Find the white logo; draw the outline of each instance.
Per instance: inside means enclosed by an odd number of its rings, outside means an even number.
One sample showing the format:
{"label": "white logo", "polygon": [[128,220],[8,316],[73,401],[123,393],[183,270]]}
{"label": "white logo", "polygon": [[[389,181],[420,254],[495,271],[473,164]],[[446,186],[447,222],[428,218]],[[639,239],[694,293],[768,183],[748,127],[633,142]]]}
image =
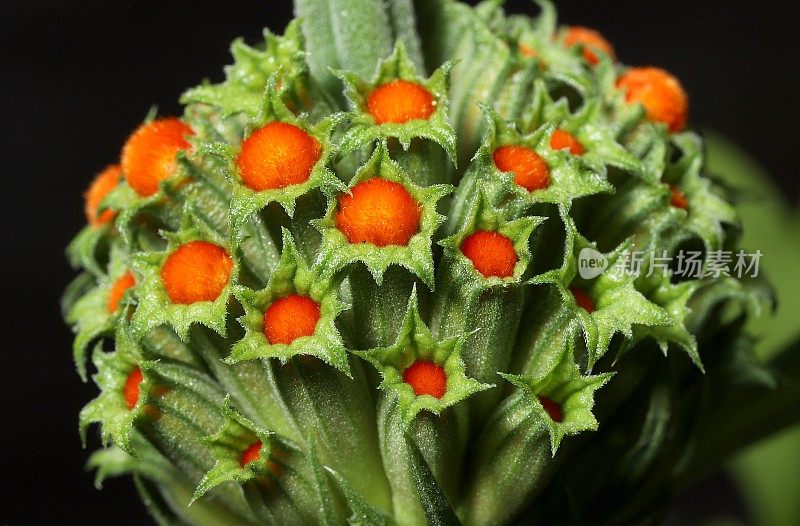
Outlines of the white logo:
{"label": "white logo", "polygon": [[582,248],[579,254],[578,261],[578,271],[581,277],[588,280],[596,277],[603,273],[608,268],[609,262],[605,255],[591,248]]}

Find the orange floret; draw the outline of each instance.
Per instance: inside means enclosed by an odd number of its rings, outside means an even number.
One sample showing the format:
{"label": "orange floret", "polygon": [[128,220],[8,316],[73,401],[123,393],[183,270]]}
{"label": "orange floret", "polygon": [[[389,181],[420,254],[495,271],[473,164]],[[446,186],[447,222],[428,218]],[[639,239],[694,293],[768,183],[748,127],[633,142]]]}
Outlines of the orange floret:
{"label": "orange floret", "polygon": [[101,202],[118,184],[121,174],[121,168],[117,165],[110,165],[103,170],[93,181],[85,193],[85,213],[89,224],[94,227],[110,222],[116,215],[115,211],[107,209],[98,214],[98,210]]}
{"label": "orange floret", "polygon": [[467,237],[460,246],[462,252],[473,264],[476,270],[486,277],[499,277],[504,278],[512,276],[516,265],[518,261],[518,257],[512,242],[509,238],[497,232],[478,230]]}
{"label": "orange floret", "polygon": [[594,65],[599,62],[599,58],[592,48],[602,51],[614,60],[615,58],[615,51],[612,45],[597,31],[589,28],[578,26],[572,26],[567,29],[564,40],[564,45],[568,47],[573,47],[579,45],[583,45],[583,56],[590,64]]}
{"label": "orange floret", "polygon": [[519,51],[523,56],[530,57],[534,57],[538,56],[538,52],[533,48],[523,43],[519,43],[518,46]]}
{"label": "orange floret", "polygon": [[262,446],[262,441],[256,441],[249,445],[245,451],[243,452],[240,461],[241,468],[250,462],[258,460]]}
{"label": "orange floret", "polygon": [[559,423],[563,422],[564,414],[563,416],[563,411],[560,405],[551,399],[542,395],[538,396],[539,401],[552,420]]}
{"label": "orange floret", "polygon": [[678,188],[674,185],[669,185],[670,192],[671,196],[670,200],[670,204],[674,207],[686,210],[688,210],[689,206],[688,200],[683,192]]}
{"label": "orange floret", "polygon": [[110,314],[116,312],[122,297],[127,290],[135,286],[136,282],[133,274],[129,271],[128,271],[114,282],[109,292],[107,299],[107,309]]}
{"label": "orange floret", "polygon": [[125,382],[123,389],[123,394],[126,405],[129,410],[134,408],[138,402],[140,390],[140,385],[143,380],[143,376],[141,370],[137,367],[130,373]]}
{"label": "orange floret", "polygon": [[161,269],[161,278],[170,299],[175,304],[189,304],[202,301],[213,301],[217,299],[230,280],[233,264],[229,255],[222,247],[205,241],[194,241],[182,245],[168,256]]}
{"label": "orange floret", "polygon": [[595,305],[593,299],[585,292],[579,288],[575,287],[570,287],[569,289],[575,299],[577,305],[585,310],[589,313],[595,312]]}
{"label": "orange floret", "polygon": [[501,172],[514,172],[514,183],[530,191],[539,190],[549,186],[549,168],[547,164],[533,149],[521,146],[502,146],[493,151],[493,159],[496,166]]}
{"label": "orange floret", "polygon": [[336,217],[337,228],[342,232],[351,244],[368,243],[381,247],[392,245],[405,246],[420,229],[421,207],[402,184],[376,177],[360,183],[353,187],[350,194],[342,195],[339,200],[339,207]]}
{"label": "orange floret", "polygon": [[160,182],[175,174],[176,168],[176,154],[181,150],[191,147],[185,137],[193,134],[191,128],[177,118],[163,118],[142,125],[129,137],[122,150],[121,167],[128,184],[141,196],[150,196],[157,192]]}
{"label": "orange floret", "polygon": [[641,103],[646,110],[648,119],[652,121],[665,123],[671,132],[677,132],[685,127],[688,110],[688,98],[685,91],[679,81],[672,75],[663,69],[652,67],[632,68],[617,80],[617,86],[626,91],[626,102],[631,103]]}
{"label": "orange floret", "polygon": [[403,371],[403,381],[411,386],[417,396],[428,395],[438,398],[442,398],[446,392],[447,376],[442,366],[430,361],[418,360]]}
{"label": "orange floret", "polygon": [[275,301],[267,308],[264,314],[264,333],[270,344],[289,344],[298,338],[313,335],[321,315],[319,304],[310,298],[296,294],[291,294]]}
{"label": "orange floret", "polygon": [[260,191],[283,188],[292,185],[300,184],[308,180],[314,167],[321,157],[322,147],[316,139],[300,128],[291,124],[280,122],[271,122],[251,134],[242,144],[236,161],[242,181],[249,188],[255,191]]}
{"label": "orange floret", "polygon": [[572,154],[578,156],[585,154],[585,148],[578,140],[578,139],[571,134],[561,129],[555,129],[552,134],[550,142],[551,149],[558,150],[567,149]]}
{"label": "orange floret", "polygon": [[404,80],[395,80],[373,90],[367,98],[367,109],[377,124],[394,123],[404,123],[414,120],[426,120],[435,112],[436,102],[432,94],[424,87],[416,83]]}

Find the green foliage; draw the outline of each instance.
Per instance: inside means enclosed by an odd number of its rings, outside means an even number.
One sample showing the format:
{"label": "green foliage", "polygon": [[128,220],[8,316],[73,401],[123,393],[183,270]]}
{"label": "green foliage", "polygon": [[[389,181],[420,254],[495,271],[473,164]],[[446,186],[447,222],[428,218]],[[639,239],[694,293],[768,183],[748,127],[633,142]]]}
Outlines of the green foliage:
{"label": "green foliage", "polygon": [[[552,5],[541,1],[539,17],[506,16],[497,0],[473,8],[452,0],[296,0],[297,16],[281,37],[267,32],[261,45],[232,44],[234,60],[221,84],[205,83],[184,93],[184,120],[194,131],[188,150],[176,153],[173,172],[150,197],[139,197],[124,179],[100,204],[117,212],[112,224],[82,230],[67,250],[69,259],[82,272],[63,295],[64,316],[77,332],[73,352],[81,377],[90,347],[101,394],[80,413],[81,434],[98,422],[103,448],[89,460],[99,478],[132,473],[142,498],[159,524],[524,524],[644,522],[659,517],[669,496],[755,439],[796,422],[793,361],[779,375],[755,358],[753,329],[774,299],[765,281],[714,272],[714,252],[738,249],[739,224],[729,188],[708,176],[703,140],[690,130],[672,134],[615,86],[625,68],[601,52],[597,66],[584,60],[581,47],[567,48]],[[276,121],[294,125],[318,141],[322,153],[304,183],[256,192],[243,184],[237,161],[244,140],[261,127]],[[418,205],[420,225],[405,245],[352,244],[339,225],[340,199],[373,177],[397,183]],[[199,240],[217,244],[232,258],[231,279],[215,300],[173,304],[161,276],[165,259],[182,244]],[[416,84],[430,94],[436,106],[430,118],[378,124],[367,102],[373,90],[398,78]],[[272,343],[265,334],[265,311],[290,293],[304,296],[320,308],[314,331],[286,343]],[[462,242],[478,230],[498,233],[512,245],[516,259],[510,275],[485,277],[462,251]],[[548,186],[529,192],[495,164],[494,153],[499,146],[523,146],[547,166]],[[625,267],[635,251],[674,258],[687,248],[699,252],[699,276],[664,275],[650,259],[634,274]],[[427,393],[404,374],[415,362],[426,362],[445,378],[442,396]],[[358,216],[361,226],[391,230],[402,221],[388,203],[371,203],[375,208]],[[112,313],[107,301],[113,282],[129,270],[136,280]],[[585,150],[574,153],[552,145],[555,130],[570,132]],[[605,262],[599,273],[582,273],[586,253]],[[672,191],[681,190],[688,206],[673,205]],[[243,462],[243,453],[260,443],[255,460]],[[129,382],[138,369],[144,378],[134,391]],[[185,279],[204,280],[200,264]]]}

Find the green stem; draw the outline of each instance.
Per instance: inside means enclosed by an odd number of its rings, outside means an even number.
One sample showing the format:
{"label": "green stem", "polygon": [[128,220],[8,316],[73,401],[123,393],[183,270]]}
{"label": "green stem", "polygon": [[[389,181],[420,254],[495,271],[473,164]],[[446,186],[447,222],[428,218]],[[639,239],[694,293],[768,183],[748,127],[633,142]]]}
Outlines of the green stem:
{"label": "green stem", "polygon": [[[223,362],[231,345],[231,340],[226,340],[204,327],[197,325],[192,328],[190,335],[192,347],[197,354],[201,356],[227,393],[233,396],[247,417],[266,428],[292,440],[300,439],[298,431],[287,418],[279,402],[275,387],[271,384],[267,370],[261,361],[244,361],[229,365]],[[237,337],[240,332],[231,327]]]}
{"label": "green stem", "polygon": [[374,507],[384,510],[389,510],[389,485],[383,472],[378,445],[374,401],[361,363],[355,358],[350,359],[351,378],[321,361],[310,356],[298,356],[281,365],[272,359],[272,380],[283,404],[307,443],[313,438],[319,449],[320,459],[343,476]]}
{"label": "green stem", "polygon": [[[483,383],[501,384],[502,380],[497,373],[507,371],[524,304],[524,291],[520,283],[503,286],[489,285],[464,275],[458,269],[453,255],[446,254],[442,259],[437,279],[437,289],[432,297],[431,316],[431,330],[435,338],[441,339],[466,335],[461,351],[467,375]],[[469,400],[474,417],[473,426],[482,424],[496,405],[502,393],[498,387],[479,393]]]}
{"label": "green stem", "polygon": [[351,71],[364,78],[372,78],[379,61],[391,53],[393,46],[393,33],[384,2],[376,2],[372,0],[294,0],[296,16],[302,19],[302,27],[308,54],[308,61],[313,75],[329,93],[341,93],[340,81],[331,74],[330,69],[345,69]]}
{"label": "green stem", "polygon": [[496,524],[506,524],[540,491],[546,486],[555,468],[555,463],[552,457],[547,426],[540,416],[536,414],[526,392],[518,390],[503,402],[486,426],[477,444],[475,462],[470,483],[467,522],[468,526],[480,526]]}
{"label": "green stem", "polygon": [[[409,298],[418,280],[407,269],[397,266],[390,266],[384,274],[382,284],[377,284],[371,274],[363,264],[357,264],[348,275],[352,297],[352,311],[355,325],[353,335],[358,349],[366,349],[389,346],[394,343],[404,320]],[[417,287],[419,292],[424,287]]]}
{"label": "green stem", "polygon": [[[398,410],[398,399],[394,393],[388,393],[381,398],[378,404],[378,426],[383,463],[392,488],[392,500],[395,520],[399,524],[412,526],[434,524],[430,509],[431,489],[419,481],[419,464],[424,463],[429,473],[427,484],[446,495],[446,502],[458,502],[461,479],[461,470],[468,431],[466,406],[459,405],[449,408],[438,415],[423,411],[407,426]],[[421,455],[421,459],[414,456]]]}
{"label": "green stem", "polygon": [[533,374],[543,364],[548,364],[558,359],[564,347],[565,338],[570,337],[568,334],[572,329],[571,325],[574,319],[574,311],[564,303],[555,287],[550,286],[531,288],[529,295],[529,304],[524,311],[520,325],[520,330],[515,343],[514,357],[510,370],[516,374],[526,375]]}

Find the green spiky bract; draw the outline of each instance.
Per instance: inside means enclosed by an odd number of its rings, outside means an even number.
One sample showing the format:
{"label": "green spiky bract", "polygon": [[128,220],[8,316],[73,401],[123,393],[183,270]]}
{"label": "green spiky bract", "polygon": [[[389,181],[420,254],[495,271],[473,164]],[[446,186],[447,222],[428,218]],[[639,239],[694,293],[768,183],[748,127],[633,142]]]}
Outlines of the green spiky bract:
{"label": "green spiky bract", "polygon": [[[353,524],[357,525],[644,523],[661,517],[668,496],[708,468],[708,444],[716,444],[707,415],[735,415],[731,403],[747,395],[753,416],[758,401],[787,400],[771,370],[755,361],[745,321],[763,314],[773,297],[761,280],[727,275],[712,264],[715,253],[736,248],[737,219],[727,190],[705,175],[703,141],[694,131],[670,132],[615,86],[626,68],[601,52],[596,66],[583,59],[581,46],[566,48],[551,4],[543,0],[530,16],[508,16],[495,0],[473,8],[453,0],[295,0],[297,16],[281,37],[269,32],[255,47],[236,40],[224,82],[191,88],[182,96],[192,147],[177,154],[173,172],[154,195],[141,199],[124,180],[100,204],[117,212],[113,224],[85,228],[68,248],[70,261],[82,271],[63,297],[65,316],[76,332],[74,355],[78,371],[85,379],[90,348],[101,394],[80,413],[81,434],[98,423],[103,448],[90,458],[99,478],[130,473],[154,519],[162,524],[230,525]],[[321,154],[305,182],[262,192],[243,185],[236,159],[244,141],[259,128],[275,121],[291,124],[317,140]],[[404,245],[351,244],[338,223],[340,200],[373,177],[391,181],[419,205],[419,228]],[[173,305],[160,269],[179,245],[200,240],[222,247],[233,261],[229,282],[215,300]],[[435,109],[429,119],[380,124],[369,113],[371,91],[396,79],[414,83],[429,93]],[[286,295],[301,295],[320,307],[315,329],[287,343],[267,338],[265,310]],[[506,238],[517,257],[509,276],[484,276],[460,249],[465,239],[480,229]],[[496,165],[492,154],[501,146],[521,146],[541,157],[550,172],[547,187],[529,192]],[[698,250],[699,275],[683,278],[657,271],[652,259],[634,275],[622,265],[635,251],[673,258],[686,248]],[[413,383],[404,373],[418,361],[444,377],[444,395]],[[114,281],[129,270],[137,281],[110,313],[107,300]],[[550,147],[556,129],[570,132],[586,148],[582,156]],[[585,250],[601,257],[609,268],[594,276],[580,272]],[[670,205],[670,188],[682,190],[688,209]],[[256,443],[261,449],[248,463],[242,454]],[[715,447],[730,454],[747,441]],[[768,431],[793,421],[780,414]],[[142,371],[142,383],[131,385],[132,371]]]}

